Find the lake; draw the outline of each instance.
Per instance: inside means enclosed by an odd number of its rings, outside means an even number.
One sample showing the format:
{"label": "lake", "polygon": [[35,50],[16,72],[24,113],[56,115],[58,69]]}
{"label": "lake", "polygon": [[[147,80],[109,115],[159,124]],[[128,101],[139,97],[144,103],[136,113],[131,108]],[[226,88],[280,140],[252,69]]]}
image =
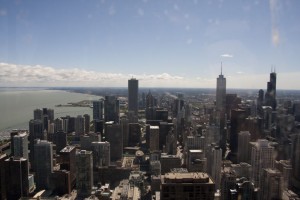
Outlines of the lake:
{"label": "lake", "polygon": [[54,109],[54,118],[65,116],[67,115],[74,116],[88,114],[92,117],[92,108],[88,107],[54,107],[60,104],[64,105],[73,102],[78,102],[84,100],[96,100],[102,97],[99,96],[91,95],[88,94],[74,93],[58,90],[53,90],[37,89],[0,88],[0,136],[7,136],[10,130],[15,129],[28,129],[28,124],[30,119],[33,119],[33,113],[34,109],[39,108],[50,108]]}

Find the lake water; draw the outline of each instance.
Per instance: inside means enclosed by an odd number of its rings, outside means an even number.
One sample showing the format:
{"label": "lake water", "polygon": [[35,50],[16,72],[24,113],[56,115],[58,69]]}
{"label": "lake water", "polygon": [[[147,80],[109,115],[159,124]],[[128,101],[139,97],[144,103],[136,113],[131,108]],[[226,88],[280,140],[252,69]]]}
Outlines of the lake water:
{"label": "lake water", "polygon": [[88,114],[92,117],[92,109],[88,107],[56,107],[54,106],[60,104],[64,105],[71,102],[78,102],[84,100],[96,100],[100,98],[100,96],[91,95],[87,94],[73,93],[64,91],[54,90],[32,89],[5,89],[1,88],[0,91],[0,136],[7,135],[10,130],[15,129],[28,129],[28,124],[30,119],[33,119],[33,113],[34,109],[39,108],[50,108],[54,109],[54,118],[65,116],[67,115],[74,116]]}

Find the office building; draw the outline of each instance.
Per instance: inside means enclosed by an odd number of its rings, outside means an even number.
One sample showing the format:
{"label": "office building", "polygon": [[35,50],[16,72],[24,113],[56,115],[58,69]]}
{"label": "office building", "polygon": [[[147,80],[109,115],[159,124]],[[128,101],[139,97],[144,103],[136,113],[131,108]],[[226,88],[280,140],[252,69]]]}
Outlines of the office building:
{"label": "office building", "polygon": [[76,182],[76,171],[75,160],[76,150],[75,146],[67,146],[61,150],[60,153],[61,160],[60,167],[61,170],[66,170],[70,172],[70,181],[71,187],[74,187]]}
{"label": "office building", "polygon": [[42,120],[43,113],[42,109],[35,109],[34,112],[34,118],[32,119],[37,120]]}
{"label": "office building", "polygon": [[98,167],[109,166],[110,164],[110,143],[106,141],[107,142],[92,142],[91,147],[93,155],[93,165],[94,167]]}
{"label": "office building", "polygon": [[83,135],[84,133],[84,126],[85,128],[84,117],[82,115],[78,115],[75,119],[75,134],[78,135]]}
{"label": "office building", "polygon": [[57,131],[59,132],[55,132],[53,135],[53,144],[57,145],[56,146],[56,153],[58,154],[62,149],[66,147],[67,143],[67,135],[66,133],[62,131]]}
{"label": "office building", "polygon": [[216,109],[221,112],[225,111],[226,99],[226,79],[222,73],[222,67],[221,69],[221,73],[217,79],[217,83],[216,96]]}
{"label": "office building", "polygon": [[161,165],[161,174],[166,174],[164,173],[172,172],[170,171],[174,168],[181,168],[181,158],[177,156],[173,155],[162,154],[160,159]]}
{"label": "office building", "polygon": [[128,146],[132,147],[137,146],[139,145],[141,136],[141,129],[140,124],[136,123],[129,123],[128,126],[129,130],[128,135],[129,135],[128,142]]}
{"label": "office building", "polygon": [[34,148],[35,140],[37,139],[41,139],[41,140],[45,139],[43,131],[43,124],[41,120],[30,120],[29,123],[29,150],[30,152],[29,157],[29,161],[31,165],[31,169],[32,168],[34,167],[33,163],[34,159]]}
{"label": "office building", "polygon": [[11,157],[7,159],[6,159],[4,163],[5,167],[5,175],[6,185],[5,183],[6,191],[6,198],[9,199],[18,199],[21,197],[27,197],[31,192],[32,194],[34,188],[30,188],[29,183],[29,177],[28,160],[24,158],[20,157]]}
{"label": "office building", "polygon": [[128,118],[124,117],[123,116],[120,120],[120,124],[122,128],[123,140],[123,147],[128,147],[129,145],[129,122]]}
{"label": "office building", "polygon": [[138,113],[138,80],[133,78],[129,80],[128,81],[128,110],[129,112],[132,111],[137,115]]}
{"label": "office building", "polygon": [[260,190],[260,199],[262,200],[266,200],[281,199],[282,195],[282,177],[280,171],[279,171],[276,169],[269,168],[265,168],[264,170],[263,168],[262,174]]}
{"label": "office building", "polygon": [[104,118],[105,122],[112,121],[115,123],[119,123],[119,114],[120,110],[119,105],[119,100],[114,96],[105,96],[104,105]]}
{"label": "office building", "polygon": [[238,144],[237,161],[238,163],[243,162],[249,162],[250,158],[250,141],[251,135],[249,131],[240,131],[238,134]]}
{"label": "office building", "polygon": [[36,140],[36,142],[34,145],[34,168],[35,174],[36,188],[39,190],[47,189],[51,189],[51,174],[53,171],[53,147],[52,143],[45,140]]}
{"label": "office building", "polygon": [[207,159],[206,159],[203,151],[199,149],[198,151],[197,149],[195,150],[192,149],[188,151],[187,158],[187,163],[186,163],[188,171],[191,172],[206,172],[207,170]]}
{"label": "office building", "polygon": [[84,133],[87,134],[90,132],[90,115],[86,114],[83,115],[84,119]]}
{"label": "office building", "polygon": [[19,132],[19,134],[14,136],[13,137],[13,142],[11,148],[13,153],[12,156],[18,157],[22,157],[28,160],[29,159],[28,146],[28,134],[25,132]]}
{"label": "office building", "polygon": [[93,185],[93,156],[91,151],[82,150],[76,152],[76,182],[77,196],[81,198],[88,197],[91,193]]}
{"label": "office building", "polygon": [[149,140],[150,138],[149,144],[150,148],[149,149],[151,153],[151,151],[155,151],[159,150],[159,127],[157,126],[150,126],[150,135]]}
{"label": "office building", "polygon": [[273,147],[270,146],[268,141],[264,139],[261,139],[256,142],[250,142],[251,146],[251,160],[252,172],[251,179],[255,186],[255,187],[259,187],[261,184],[261,179],[264,167],[265,168],[273,168],[274,162],[274,157],[273,153],[274,151]]}
{"label": "office building", "polygon": [[0,152],[0,200],[5,200],[6,198],[6,180],[5,173],[6,175],[5,168],[5,160],[9,157],[4,153]]}
{"label": "office building", "polygon": [[160,200],[180,200],[184,199],[195,200],[213,200],[215,191],[215,184],[210,178],[208,174],[201,172],[195,172],[191,173],[168,173],[161,177],[161,193]]}
{"label": "office building", "polygon": [[292,171],[292,178],[291,176],[292,187],[298,191],[300,191],[300,156],[300,134],[296,134],[292,135],[292,153],[291,157]]}
{"label": "office building", "polygon": [[103,100],[95,100],[97,101],[93,101],[93,120],[102,120],[103,118]]}
{"label": "office building", "polygon": [[110,148],[111,161],[114,162],[118,160],[122,159],[123,155],[123,138],[122,129],[121,125],[117,124],[113,124],[113,122],[106,122],[105,127],[106,125],[106,130],[105,135],[106,141],[107,141],[111,144],[112,144]]}
{"label": "office building", "polygon": [[267,82],[267,90],[265,94],[265,106],[269,106],[272,107],[273,111],[275,111],[277,106],[276,95],[276,73],[272,71],[270,74],[270,80],[271,81]]}

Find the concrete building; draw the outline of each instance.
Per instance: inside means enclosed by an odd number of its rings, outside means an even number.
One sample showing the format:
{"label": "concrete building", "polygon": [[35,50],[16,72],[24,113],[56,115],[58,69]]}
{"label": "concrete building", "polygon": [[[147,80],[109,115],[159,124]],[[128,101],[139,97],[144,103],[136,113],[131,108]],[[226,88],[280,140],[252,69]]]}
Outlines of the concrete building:
{"label": "concrete building", "polygon": [[168,173],[161,177],[161,193],[160,200],[180,200],[184,199],[195,200],[213,200],[215,191],[215,184],[210,178],[208,174],[201,172],[193,173]]}
{"label": "concrete building", "polygon": [[200,150],[189,150],[188,152],[187,159],[187,163],[186,163],[188,171],[191,172],[206,172],[207,170],[207,160],[203,151],[199,149]]}
{"label": "concrete building", "polygon": [[89,196],[91,193],[93,185],[93,156],[91,151],[82,150],[76,152],[76,187],[78,196],[83,198]]}
{"label": "concrete building", "polygon": [[268,141],[264,139],[259,139],[261,140],[257,140],[257,142],[252,142],[250,143],[252,147],[251,156],[251,160],[252,172],[251,179],[255,186],[255,187],[259,187],[261,184],[261,179],[263,171],[263,169],[268,168],[273,168],[274,162],[274,157],[273,153],[274,149],[270,146]]}

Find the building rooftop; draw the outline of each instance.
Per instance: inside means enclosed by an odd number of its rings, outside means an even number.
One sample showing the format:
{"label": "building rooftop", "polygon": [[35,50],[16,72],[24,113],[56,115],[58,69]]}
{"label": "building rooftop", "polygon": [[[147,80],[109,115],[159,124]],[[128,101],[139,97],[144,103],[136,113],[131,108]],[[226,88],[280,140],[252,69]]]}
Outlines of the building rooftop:
{"label": "building rooftop", "polygon": [[60,151],[61,152],[71,152],[74,148],[75,150],[75,146],[67,146]]}
{"label": "building rooftop", "polygon": [[163,177],[163,181],[161,182],[168,183],[213,183],[213,182],[209,177],[207,173],[201,172],[180,173],[174,173],[174,172],[172,173],[166,173]]}

